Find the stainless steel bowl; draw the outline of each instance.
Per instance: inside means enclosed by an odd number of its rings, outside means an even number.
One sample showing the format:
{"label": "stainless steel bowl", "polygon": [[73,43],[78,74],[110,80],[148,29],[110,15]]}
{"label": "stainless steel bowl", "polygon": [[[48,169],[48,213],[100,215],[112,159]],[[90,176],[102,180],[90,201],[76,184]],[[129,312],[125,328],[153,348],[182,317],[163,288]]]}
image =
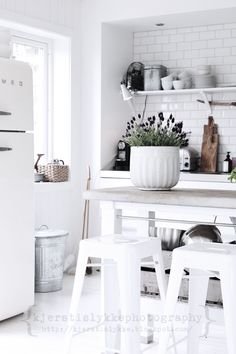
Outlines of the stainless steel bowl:
{"label": "stainless steel bowl", "polygon": [[196,225],[195,225],[186,231],[185,231],[180,239],[180,246],[182,246],[197,242],[209,242],[222,243],[221,234],[219,230],[216,226],[211,225],[207,225],[200,224]]}

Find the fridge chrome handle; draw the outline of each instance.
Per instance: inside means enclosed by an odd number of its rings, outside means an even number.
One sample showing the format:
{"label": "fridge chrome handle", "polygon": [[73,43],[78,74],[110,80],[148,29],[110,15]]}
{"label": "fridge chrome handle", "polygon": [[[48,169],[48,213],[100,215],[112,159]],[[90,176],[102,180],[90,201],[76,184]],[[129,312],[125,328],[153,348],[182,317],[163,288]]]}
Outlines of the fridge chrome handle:
{"label": "fridge chrome handle", "polygon": [[0,111],[0,116],[11,116],[11,112]]}
{"label": "fridge chrome handle", "polygon": [[11,151],[12,151],[12,148],[8,147],[0,147],[0,152]]}

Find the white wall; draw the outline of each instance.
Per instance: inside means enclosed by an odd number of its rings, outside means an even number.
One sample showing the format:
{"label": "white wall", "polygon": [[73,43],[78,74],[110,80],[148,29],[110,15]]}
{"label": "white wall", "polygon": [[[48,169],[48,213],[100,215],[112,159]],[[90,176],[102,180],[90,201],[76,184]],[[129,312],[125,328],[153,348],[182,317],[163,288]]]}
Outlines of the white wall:
{"label": "white wall", "polygon": [[[42,224],[46,224],[53,228],[67,229],[70,233],[67,252],[73,252],[80,236],[81,228],[81,218],[82,210],[81,191],[82,185],[80,176],[81,164],[78,157],[79,153],[78,133],[79,129],[79,65],[80,60],[79,35],[79,1],[73,0],[0,0],[0,22],[8,24],[12,22],[26,26],[30,29],[41,29],[44,36],[43,31],[47,31],[57,34],[70,37],[72,42],[71,65],[72,76],[71,85],[72,97],[71,148],[72,152],[71,161],[71,179],[70,183],[49,185],[35,185],[36,197],[36,227]],[[70,120],[70,111],[67,118]],[[22,30],[21,26],[18,27]]]}
{"label": "white wall", "polygon": [[123,73],[125,73],[128,63],[132,61],[133,51],[133,34],[129,31],[120,29],[119,27],[113,25],[103,24],[102,33],[102,52],[101,75],[101,114],[103,118],[101,124],[101,167],[104,169],[111,169],[114,165],[114,161],[116,154],[117,137],[119,137],[124,133],[123,129],[129,116],[129,108],[127,104],[123,104],[119,90],[117,88],[123,79]]}

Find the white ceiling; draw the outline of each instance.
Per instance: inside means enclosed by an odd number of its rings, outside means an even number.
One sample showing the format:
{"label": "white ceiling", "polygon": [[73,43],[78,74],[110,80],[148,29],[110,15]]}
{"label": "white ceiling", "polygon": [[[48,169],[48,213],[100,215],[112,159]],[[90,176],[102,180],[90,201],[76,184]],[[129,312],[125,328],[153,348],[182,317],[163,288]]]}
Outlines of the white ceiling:
{"label": "white ceiling", "polygon": [[[132,19],[113,22],[113,24],[126,28],[134,32],[143,31],[148,31],[161,29],[186,27],[193,26],[200,26],[216,24],[236,23],[236,7],[219,10],[213,10],[198,12],[177,14],[161,16],[155,16],[147,18]],[[158,27],[154,25],[157,23],[163,23],[166,25],[163,27]]]}

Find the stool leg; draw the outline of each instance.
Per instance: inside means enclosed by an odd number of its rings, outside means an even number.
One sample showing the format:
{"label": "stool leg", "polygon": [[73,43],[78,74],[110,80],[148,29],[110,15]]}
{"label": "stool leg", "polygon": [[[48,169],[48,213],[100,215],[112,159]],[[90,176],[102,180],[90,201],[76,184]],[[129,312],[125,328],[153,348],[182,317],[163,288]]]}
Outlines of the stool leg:
{"label": "stool leg", "polygon": [[75,276],[73,288],[72,297],[70,305],[69,319],[68,323],[68,327],[66,335],[65,353],[68,354],[70,353],[71,346],[71,342],[74,330],[75,325],[75,321],[77,314],[78,308],[83,286],[84,277],[85,275],[88,258],[88,257],[83,247],[82,243],[80,243],[80,247],[78,257]]}
{"label": "stool leg", "polygon": [[196,269],[190,269],[189,288],[189,298],[188,302],[189,310],[189,315],[188,338],[188,347],[187,354],[199,354],[199,342],[202,329],[205,318],[205,305],[207,296],[209,277],[204,271]]}
{"label": "stool leg", "polygon": [[129,253],[121,255],[118,258],[117,264],[120,293],[121,317],[121,343],[120,354],[141,354],[140,345],[140,276],[140,260],[133,256]]}
{"label": "stool leg", "polygon": [[101,288],[102,292],[101,301],[102,312],[104,316],[104,337],[106,352],[106,354],[114,354],[114,351],[111,349],[119,348],[120,344],[120,337],[119,306],[119,290],[117,274],[117,264],[110,265],[111,260],[103,259],[104,267],[102,267],[101,278]]}
{"label": "stool leg", "polygon": [[236,275],[235,273],[236,265],[234,265],[234,270],[230,269],[230,267],[224,271],[220,272],[221,284],[223,299],[223,303],[225,323],[226,337],[227,344],[228,350],[228,354],[236,354],[236,337],[235,333],[236,315],[236,305],[235,301],[236,287]]}
{"label": "stool leg", "polygon": [[168,287],[167,291],[165,304],[163,314],[161,325],[161,331],[159,343],[159,347],[158,354],[166,354],[167,350],[168,342],[170,334],[172,331],[172,327],[175,311],[176,305],[178,300],[178,296],[181,283],[183,274],[183,269],[178,263],[178,259],[175,259],[174,254],[173,256],[171,270]]}
{"label": "stool leg", "polygon": [[166,299],[167,283],[165,274],[165,270],[162,257],[161,248],[160,251],[158,254],[153,255],[153,258],[156,275],[161,299],[164,305],[165,297]]}

